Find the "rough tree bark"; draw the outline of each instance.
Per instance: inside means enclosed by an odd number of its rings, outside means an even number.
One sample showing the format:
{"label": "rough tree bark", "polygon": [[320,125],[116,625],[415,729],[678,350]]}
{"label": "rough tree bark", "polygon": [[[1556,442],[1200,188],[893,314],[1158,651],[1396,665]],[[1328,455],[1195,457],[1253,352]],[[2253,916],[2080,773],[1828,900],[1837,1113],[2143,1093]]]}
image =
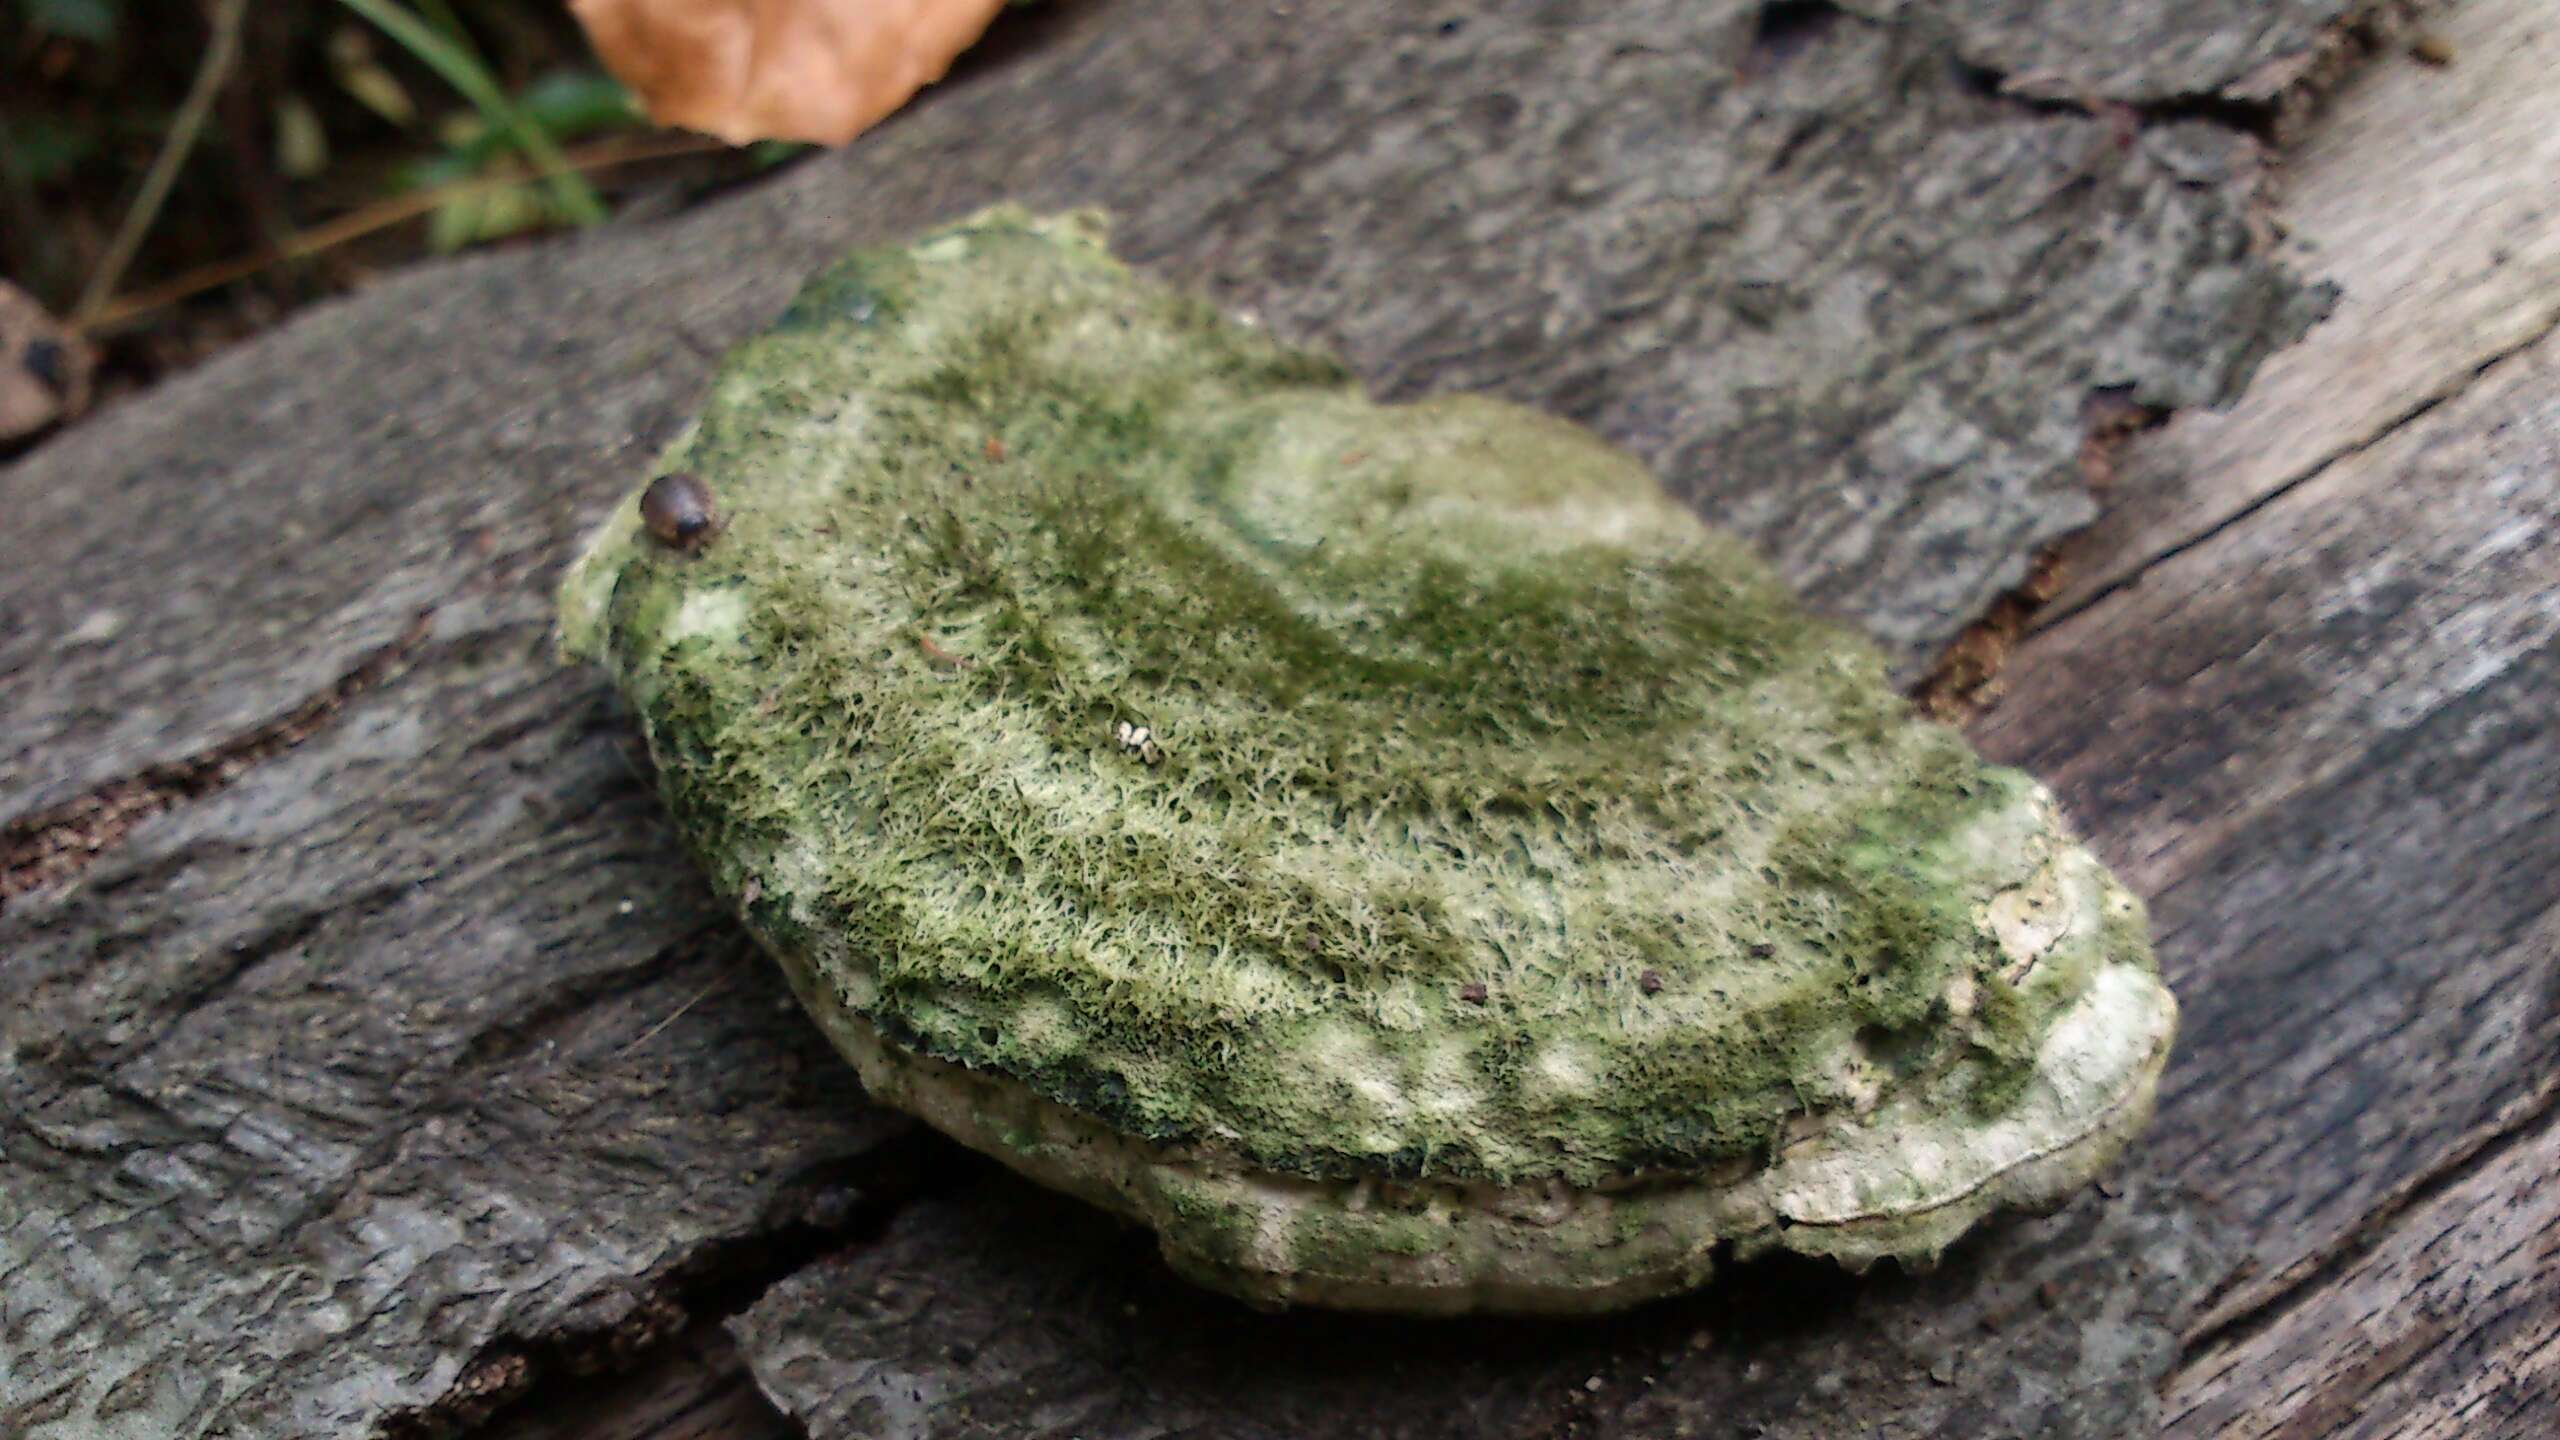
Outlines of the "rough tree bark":
{"label": "rough tree bark", "polygon": [[[1129,255],[1344,354],[1387,393],[1484,386],[1594,422],[1920,672],[2093,505],[2083,483],[2093,394],[2171,410],[2224,401],[2323,301],[2265,257],[2257,177],[2302,88],[2339,71],[2376,7],[2339,3],[1510,3],[1431,14],[1347,2],[1183,8],[1082,0],[1013,20],[966,77],[855,149],[675,220],[421,271],[308,317],[0,472],[13,564],[0,580],[0,1434],[324,1436],[460,1427],[558,1373],[641,1356],[691,1314],[738,1308],[739,1347],[773,1397],[818,1435],[1485,1434],[2136,1434],[2160,1409],[2199,1435],[2315,1331],[2295,1299],[2337,1274],[2373,1307],[2443,1286],[2392,1246],[2334,1259],[2378,1215],[2434,1216],[2549,1130],[2551,800],[2527,721],[2560,681],[2532,594],[2550,588],[2548,367],[2521,356],[2478,420],[2501,439],[2443,462],[2497,503],[2430,516],[2383,447],[2299,496],[2301,526],[2195,546],[2028,642],[1986,743],[2046,770],[2160,904],[2168,961],[2196,1016],[2161,1127],[2126,1188],[1992,1231],[1927,1278],[1752,1267],[1703,1296],[1592,1326],[1397,1326],[1243,1314],[1164,1278],[1136,1239],[876,1114],[675,854],[602,685],[550,662],[547,591],[567,548],[686,416],[709,365],[823,259],[998,197],[1111,206]],[[2489,675],[2424,637],[2460,625],[2504,637]],[[2255,583],[2153,591],[2151,574],[2220,562]],[[2548,1392],[2547,1327],[2498,1338]],[[2278,704],[2312,704],[2323,745],[2288,744]],[[2317,704],[2340,667],[2375,677]]]}

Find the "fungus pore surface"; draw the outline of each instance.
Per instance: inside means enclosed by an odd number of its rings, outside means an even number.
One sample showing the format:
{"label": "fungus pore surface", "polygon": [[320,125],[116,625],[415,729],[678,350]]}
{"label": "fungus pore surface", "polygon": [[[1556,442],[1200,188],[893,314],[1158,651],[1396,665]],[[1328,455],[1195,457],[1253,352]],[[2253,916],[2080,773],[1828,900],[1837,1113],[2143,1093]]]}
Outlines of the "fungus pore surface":
{"label": "fungus pore surface", "polygon": [[1150,1223],[1184,1272],[1253,1300],[1422,1310],[1602,1308],[1699,1282],[1723,1248],[1929,1259],[1990,1207],[2058,1202],[2142,1124],[2175,1021],[2136,903],[2064,829],[2043,789],[1912,714],[1863,640],[1805,614],[1757,558],[1671,501],[1641,465],[1565,421],[1479,397],[1373,404],[1340,367],[1131,274],[1109,255],[1098,220],[991,211],[904,248],[861,252],[812,281],[768,333],[736,351],[660,471],[697,476],[718,512],[708,540],[677,548],[618,510],[563,586],[566,648],[608,666],[639,716],[681,833],[873,1092],[1032,1175]]}

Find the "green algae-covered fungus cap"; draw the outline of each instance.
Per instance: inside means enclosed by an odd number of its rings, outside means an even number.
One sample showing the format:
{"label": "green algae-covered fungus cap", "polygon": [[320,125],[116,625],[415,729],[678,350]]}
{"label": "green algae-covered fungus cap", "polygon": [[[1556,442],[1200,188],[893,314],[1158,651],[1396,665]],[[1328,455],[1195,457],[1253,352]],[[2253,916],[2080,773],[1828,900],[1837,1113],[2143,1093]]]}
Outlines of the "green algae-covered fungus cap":
{"label": "green algae-covered fungus cap", "polygon": [[2058,1203],[2142,1124],[2175,1021],[2136,902],[2064,829],[2045,790],[1908,712],[1869,645],[1804,613],[1755,557],[1669,500],[1642,466],[1569,423],[1479,397],[1373,404],[1340,369],[1127,272],[1092,219],[997,211],[825,272],[721,371],[698,423],[667,455],[651,520],[624,506],[565,582],[567,648],[609,668],[640,717],[681,832],[872,1092],[1033,1177],[1144,1221],[1182,1272],[1252,1300],[1422,1311],[1602,1309],[1699,1283],[1720,1251],[1927,1260],[1993,1207]]}

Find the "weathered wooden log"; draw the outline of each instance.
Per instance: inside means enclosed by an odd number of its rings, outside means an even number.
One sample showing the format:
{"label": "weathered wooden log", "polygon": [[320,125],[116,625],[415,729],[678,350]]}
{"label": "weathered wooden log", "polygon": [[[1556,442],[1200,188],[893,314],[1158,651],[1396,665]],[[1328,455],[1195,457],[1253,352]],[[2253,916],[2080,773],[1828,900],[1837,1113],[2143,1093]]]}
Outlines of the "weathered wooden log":
{"label": "weathered wooden log", "polygon": [[[670,1328],[768,1292],[737,1327],[762,1384],[817,1434],[1488,1433],[2141,1434],[2164,1375],[2189,1434],[2256,1406],[2267,1377],[2318,1340],[2324,1278],[2432,1306],[2424,1346],[2324,1353],[2322,1374],[2371,1378],[2385,1355],[2446,1396],[2464,1312],[2406,1243],[2342,1250],[2378,1214],[2442,1219],[2547,1143],[2553,1065],[2551,759],[2528,725],[2551,697],[2548,361],[2522,355],[2459,417],[2494,440],[2378,446],[2286,497],[2301,526],[2135,545],[2126,589],[2030,641],[1985,742],[2054,775],[2113,856],[2159,894],[2166,956],[2198,1019],[2161,1125],[2127,1193],[1997,1228],[1934,1276],[1851,1281],[1774,1268],[1605,1326],[1426,1328],[1248,1316],[1153,1271],[1142,1243],[877,1115],[676,855],[600,682],[552,666],[547,590],[572,541],[688,414],[709,364],[824,258],[999,197],[1115,208],[1130,256],[1345,355],[1387,394],[1482,386],[1595,423],[1919,671],[2050,543],[2091,516],[2080,457],[2091,394],[2176,410],[2222,400],[2317,307],[2252,234],[2263,136],[2346,43],[2347,3],[1500,5],[1429,17],[1344,3],[1176,8],[1081,0],[1012,21],[969,75],[854,149],[674,220],[423,270],[310,316],[0,471],[10,554],[0,604],[0,1434],[320,1436],[462,1425],[549,1375],[641,1354]],[[2513,1374],[2552,1390],[2547,1328],[2495,1332]],[[2236,1258],[2251,1259],[2179,1367],[2180,1337]],[[2428,473],[2474,502],[2430,510],[2405,479]]]}

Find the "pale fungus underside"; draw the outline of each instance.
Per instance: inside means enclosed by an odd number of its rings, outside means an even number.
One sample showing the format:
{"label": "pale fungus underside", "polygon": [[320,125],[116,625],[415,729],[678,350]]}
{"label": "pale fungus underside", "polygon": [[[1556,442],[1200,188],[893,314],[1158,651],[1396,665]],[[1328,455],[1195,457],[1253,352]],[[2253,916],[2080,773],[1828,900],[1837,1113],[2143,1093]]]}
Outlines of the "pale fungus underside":
{"label": "pale fungus underside", "polygon": [[626,506],[565,583],[567,648],[609,666],[641,718],[682,833],[873,1093],[1034,1177],[1144,1220],[1186,1274],[1254,1300],[1426,1311],[1600,1309],[1699,1283],[1721,1248],[1928,1260],[1991,1208],[2058,1202],[2142,1124],[2175,1021],[2136,902],[2063,829],[2044,790],[1909,714],[1865,642],[1805,615],[1756,558],[1667,499],[1643,467],[1569,423],[1482,398],[1374,405],[1341,370],[1126,272],[1091,219],[994,211],[900,250],[863,252],[813,281],[769,333],[737,351],[662,469],[696,476],[719,512],[707,543],[667,544]]}

